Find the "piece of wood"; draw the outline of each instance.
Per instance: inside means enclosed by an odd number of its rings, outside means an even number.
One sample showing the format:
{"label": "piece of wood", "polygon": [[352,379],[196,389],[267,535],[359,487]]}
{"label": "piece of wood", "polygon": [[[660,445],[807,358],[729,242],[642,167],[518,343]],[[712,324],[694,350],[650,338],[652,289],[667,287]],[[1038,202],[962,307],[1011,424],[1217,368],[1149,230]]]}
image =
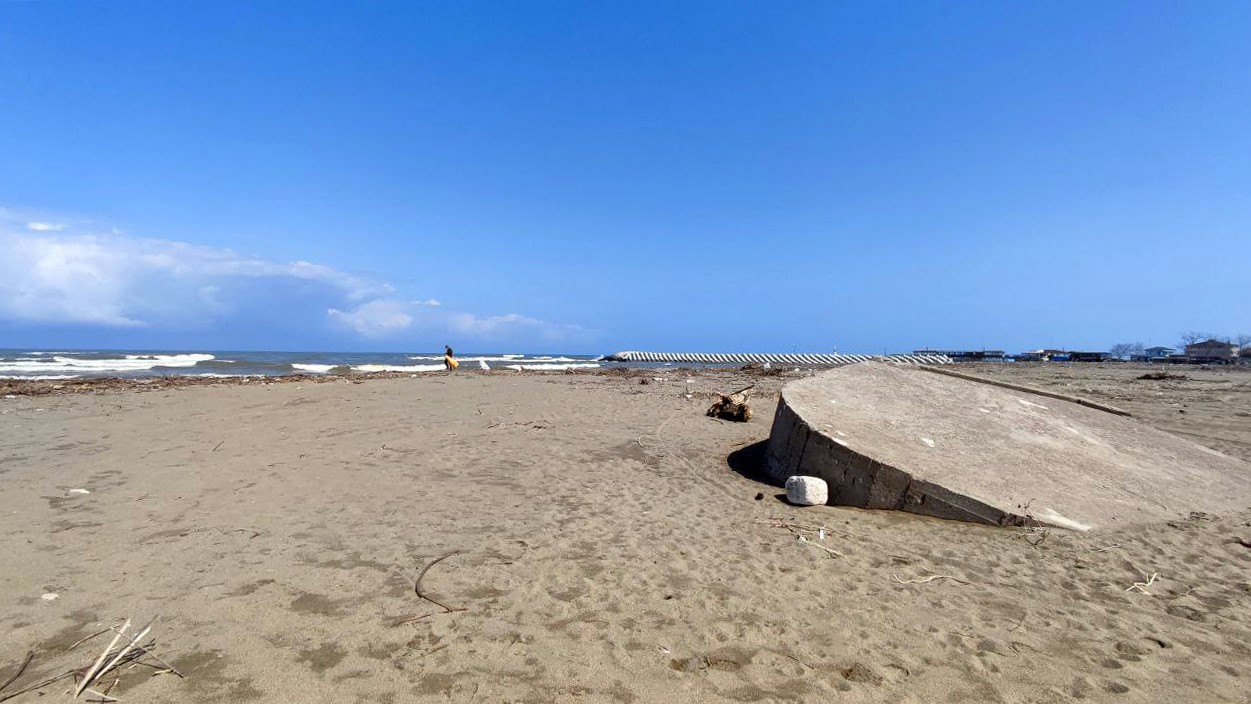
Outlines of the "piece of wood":
{"label": "piece of wood", "polygon": [[942,579],[946,579],[964,585],[970,584],[970,582],[960,579],[950,575],[945,575],[937,574],[922,578],[907,580],[902,580],[896,575],[892,574],[895,581],[900,584],[923,584]]}
{"label": "piece of wood", "polygon": [[0,692],[6,688],[19,678],[34,657],[34,651],[30,650],[27,654],[22,662],[14,673],[2,684],[0,684]]}
{"label": "piece of wood", "polygon": [[743,395],[741,400],[734,398],[754,387],[754,384],[729,394],[718,393],[718,400],[707,410],[706,415],[713,418],[739,422],[746,422],[752,419],[752,411],[747,401],[747,396]]}
{"label": "piece of wood", "polygon": [[395,621],[391,625],[394,627],[422,620],[428,617],[443,614],[465,612],[469,609],[461,607],[461,608],[446,609],[440,612],[431,612],[409,617],[405,617]]}
{"label": "piece of wood", "polygon": [[433,566],[446,559],[458,554],[458,550],[453,552],[443,555],[429,562],[420,572],[415,581],[414,590],[417,596],[438,606],[448,613],[452,612],[453,608],[445,605],[435,600],[422,592],[421,587],[421,582],[425,575]]}
{"label": "piece of wood", "polygon": [[846,557],[838,551],[819,544],[806,538],[806,537],[800,534],[798,541],[799,543],[820,549],[826,552],[832,557]]}
{"label": "piece of wood", "polygon": [[112,661],[95,675],[97,679],[117,665],[125,656],[129,652],[135,647],[150,630],[156,619],[154,617],[122,650]]}
{"label": "piece of wood", "polygon": [[1145,588],[1151,586],[1156,582],[1159,577],[1159,573],[1153,573],[1143,582],[1136,582],[1125,590],[1127,592],[1135,590],[1143,594],[1150,595],[1152,594]]}
{"label": "piece of wood", "polygon": [[91,682],[93,678],[109,654],[128,628],[131,622],[128,618],[121,628],[95,662],[88,670],[79,684],[75,691],[74,698],[80,696],[82,692]]}
{"label": "piece of wood", "polygon": [[114,628],[110,627],[96,632],[79,640],[67,648],[67,652],[71,651],[85,642],[110,631]]}
{"label": "piece of wood", "polygon": [[0,695],[0,703],[29,692],[35,691],[69,677],[75,675],[77,671],[70,670],[60,674],[29,685],[19,690],[6,694]]}

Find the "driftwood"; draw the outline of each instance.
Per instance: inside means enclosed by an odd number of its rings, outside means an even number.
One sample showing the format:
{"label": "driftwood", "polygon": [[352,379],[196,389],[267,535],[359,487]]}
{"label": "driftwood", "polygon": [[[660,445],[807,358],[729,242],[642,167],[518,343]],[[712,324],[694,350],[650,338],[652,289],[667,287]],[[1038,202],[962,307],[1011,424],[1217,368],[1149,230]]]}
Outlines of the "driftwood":
{"label": "driftwood", "polygon": [[748,403],[749,391],[754,388],[754,384],[729,394],[718,393],[718,400],[707,410],[706,415],[710,417],[737,422],[746,422],[752,419],[752,411]]}
{"label": "driftwood", "polygon": [[420,571],[414,583],[414,592],[418,597],[439,607],[443,611],[431,612],[401,617],[390,623],[393,627],[415,622],[435,615],[456,613],[468,611],[465,607],[450,607],[434,599],[422,591],[421,583],[427,572],[436,564],[460,553],[455,551],[436,558],[427,563]]}
{"label": "driftwood", "polygon": [[[110,631],[114,631],[114,636],[105,649],[85,667],[70,670],[25,686],[16,691],[0,694],[0,703],[23,694],[36,691],[67,678],[77,679],[72,691],[75,699],[86,693],[99,699],[87,701],[117,701],[119,698],[109,695],[121,680],[120,670],[125,666],[133,667],[138,664],[154,668],[158,666],[140,660],[145,658],[153,660],[163,668],[154,674],[171,673],[183,678],[182,673],[152,653],[155,641],[144,643],[144,638],[151,632],[155,618],[131,636],[126,634],[132,623],[128,618],[121,626],[98,631],[78,641],[68,648],[67,652],[90,640]],[[14,674],[0,685],[0,690],[6,689],[17,680],[29,664],[35,654],[32,650]],[[113,681],[101,691],[92,688],[101,685],[107,675],[113,675]]]}
{"label": "driftwood", "polygon": [[449,609],[444,611],[430,612],[414,616],[404,617],[395,620],[391,625],[394,627],[422,620],[431,616],[453,613],[466,612],[469,608],[462,608]]}
{"label": "driftwood", "polygon": [[27,686],[19,690],[8,693],[0,696],[0,702],[8,700],[29,692],[35,691],[42,688],[77,674],[76,670],[70,670]]}
{"label": "driftwood", "polygon": [[1152,573],[1147,577],[1146,581],[1140,582],[1136,582],[1126,589],[1125,592],[1133,591],[1137,591],[1143,594],[1151,595],[1151,592],[1147,591],[1146,587],[1152,586],[1159,578],[1159,573]]}
{"label": "driftwood", "polygon": [[901,579],[896,574],[892,573],[895,582],[902,585],[917,584],[926,584],[941,579],[945,579],[959,584],[966,585],[971,583],[950,575],[936,574],[921,578],[905,580]]}
{"label": "driftwood", "polygon": [[118,642],[129,628],[132,623],[129,618],[116,633],[114,637],[92,666],[90,666],[75,691],[74,696],[76,698],[81,695],[84,689],[93,682],[101,667]]}
{"label": "driftwood", "polygon": [[11,676],[2,684],[0,684],[0,691],[6,688],[19,678],[34,657],[34,651],[30,650],[27,654],[22,662]]}
{"label": "driftwood", "polygon": [[427,572],[436,564],[446,559],[458,554],[458,552],[452,552],[439,557],[426,564],[417,577],[415,581],[414,591],[417,596],[436,605],[443,609],[445,613],[450,613],[457,610],[439,602],[422,592],[421,587],[421,582]]}
{"label": "driftwood", "polygon": [[[183,677],[181,672],[156,656],[152,652],[155,641],[144,643],[144,639],[151,631],[157,619],[155,617],[132,636],[125,635],[131,624],[128,618],[120,628],[115,629],[115,636],[90,666],[82,670],[72,671],[71,674],[82,676],[74,691],[74,699],[85,693],[97,696],[103,701],[117,701],[110,694],[120,680],[118,673],[123,666],[141,664],[156,669],[155,665],[139,661],[143,658],[149,658],[164,667],[154,674],[172,673],[179,677]],[[101,684],[105,675],[114,674],[114,681],[101,692],[91,688]],[[74,647],[103,633],[99,632],[76,643]]]}

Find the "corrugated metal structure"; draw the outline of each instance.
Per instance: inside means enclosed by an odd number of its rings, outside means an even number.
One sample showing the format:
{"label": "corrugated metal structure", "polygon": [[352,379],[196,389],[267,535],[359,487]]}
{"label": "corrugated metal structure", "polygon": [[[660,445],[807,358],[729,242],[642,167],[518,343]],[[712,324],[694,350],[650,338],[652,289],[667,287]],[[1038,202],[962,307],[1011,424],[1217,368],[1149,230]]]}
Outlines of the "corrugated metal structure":
{"label": "corrugated metal structure", "polygon": [[880,361],[908,365],[929,365],[952,364],[952,359],[944,355],[887,355],[883,356],[836,354],[815,354],[683,353],[624,351],[603,357],[605,361],[648,363],[705,364],[763,364],[797,366],[838,366],[870,361]]}

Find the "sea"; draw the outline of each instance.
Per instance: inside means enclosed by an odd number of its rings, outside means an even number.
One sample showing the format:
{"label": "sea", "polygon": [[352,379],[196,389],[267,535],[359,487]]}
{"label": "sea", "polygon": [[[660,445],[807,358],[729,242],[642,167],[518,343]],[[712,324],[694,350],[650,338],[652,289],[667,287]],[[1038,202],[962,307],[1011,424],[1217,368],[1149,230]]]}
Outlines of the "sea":
{"label": "sea", "polygon": [[[390,353],[208,351],[6,349],[0,349],[0,379],[53,380],[99,377],[135,378],[174,375],[231,377],[236,376],[275,376],[300,373],[327,374],[386,372],[430,373],[445,371],[442,352]],[[490,369],[497,368],[534,371],[561,371],[626,365],[605,361],[599,356],[563,354],[476,353],[456,356],[463,369]]]}

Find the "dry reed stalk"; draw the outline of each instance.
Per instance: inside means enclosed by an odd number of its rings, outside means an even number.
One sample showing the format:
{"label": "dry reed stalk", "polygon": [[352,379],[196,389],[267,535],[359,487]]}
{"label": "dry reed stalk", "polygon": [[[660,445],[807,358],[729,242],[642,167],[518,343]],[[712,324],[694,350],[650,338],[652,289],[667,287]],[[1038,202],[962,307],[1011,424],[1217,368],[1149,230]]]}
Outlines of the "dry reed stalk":
{"label": "dry reed stalk", "polygon": [[430,612],[415,616],[402,618],[392,623],[392,627],[396,627],[402,625],[422,620],[428,617],[443,614],[465,612],[469,609],[463,608],[454,608],[439,612]]}
{"label": "dry reed stalk", "polygon": [[34,683],[16,691],[0,696],[0,703],[29,692],[35,691],[49,685],[76,674],[78,672],[70,670],[53,677]]}
{"label": "dry reed stalk", "polygon": [[150,630],[156,619],[154,617],[122,650],[111,662],[94,675],[97,679],[102,676],[114,667],[135,647]]}
{"label": "dry reed stalk", "polygon": [[67,652],[71,651],[80,645],[98,636],[113,630],[116,627],[109,627],[94,633],[79,640],[67,648]]}
{"label": "dry reed stalk", "polygon": [[12,676],[11,676],[2,684],[0,684],[0,692],[6,688],[19,678],[34,657],[34,650],[30,650],[27,654],[22,662]]}
{"label": "dry reed stalk", "polygon": [[808,545],[827,552],[832,557],[844,557],[843,554],[831,548],[819,544],[808,539],[804,536],[800,535],[797,541],[801,544]]}
{"label": "dry reed stalk", "polygon": [[74,698],[78,698],[90,683],[109,654],[131,624],[130,619],[127,619],[121,628],[116,634],[110,643],[87,672],[75,691]]}
{"label": "dry reed stalk", "polygon": [[909,584],[923,584],[942,579],[946,579],[964,585],[970,584],[970,582],[966,581],[950,575],[944,575],[938,574],[916,579],[906,580],[900,579],[896,574],[892,573],[892,576],[897,583],[906,585]]}
{"label": "dry reed stalk", "polygon": [[1151,595],[1152,594],[1145,589],[1154,584],[1159,577],[1159,573],[1152,573],[1145,582],[1136,582],[1124,590],[1127,592],[1135,590],[1147,595]]}

